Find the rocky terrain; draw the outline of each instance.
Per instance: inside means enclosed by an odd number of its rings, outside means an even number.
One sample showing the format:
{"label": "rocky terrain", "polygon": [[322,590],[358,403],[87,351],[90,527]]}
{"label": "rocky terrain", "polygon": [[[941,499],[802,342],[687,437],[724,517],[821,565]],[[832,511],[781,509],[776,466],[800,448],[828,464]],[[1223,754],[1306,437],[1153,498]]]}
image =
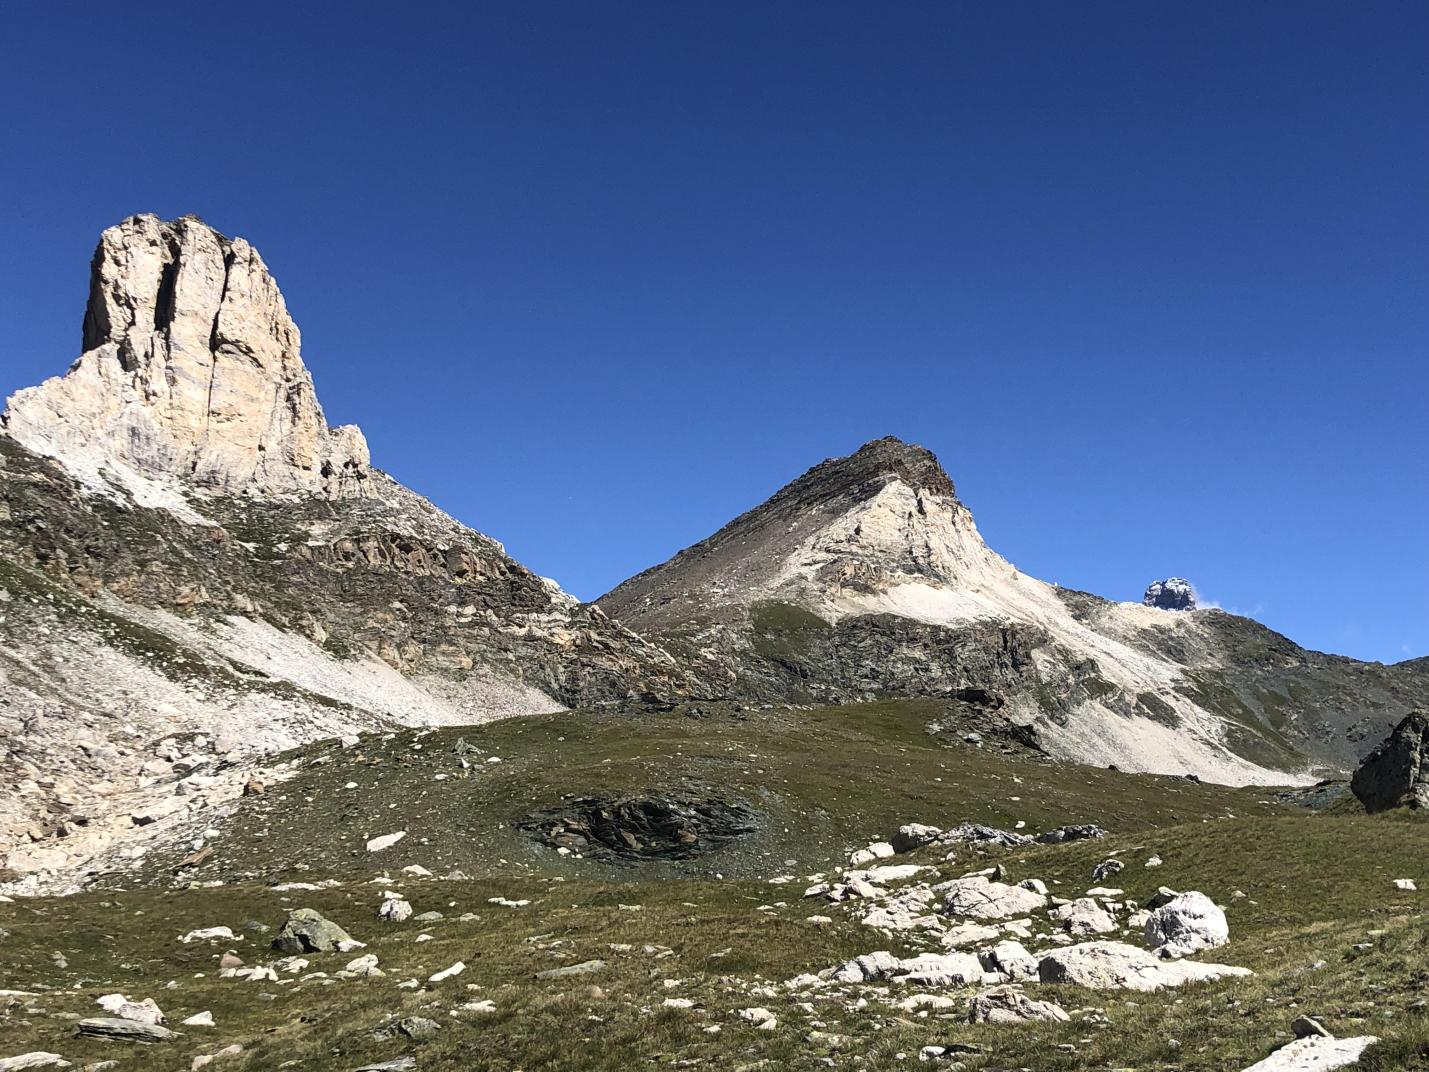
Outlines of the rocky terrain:
{"label": "rocky terrain", "polygon": [[0,855],[13,874],[51,882],[143,837],[136,815],[152,807],[200,807],[232,797],[266,756],[307,740],[385,726],[469,723],[511,714],[698,691],[667,655],[513,561],[496,541],[465,527],[371,466],[359,431],[327,428],[280,293],[255,250],[189,217],[169,224],[141,215],[105,232],[94,260],[82,355],[66,375],[14,395],[0,422]]}
{"label": "rocky terrain", "polygon": [[869,443],[851,456],[823,462],[715,534],[618,587],[598,602],[611,616],[676,653],[734,696],[833,703],[899,694],[949,698],[979,711],[989,724],[1020,728],[1056,756],[1128,769],[1193,774],[1222,781],[1280,783],[1305,779],[1317,768],[1346,770],[1429,690],[1429,677],[1419,665],[1382,666],[1307,651],[1253,621],[1214,610],[1194,611],[1190,585],[1177,578],[1151,586],[1146,607],[1062,589],[1029,577],[986,546],[946,472],[928,450],[889,438]]}
{"label": "rocky terrain", "polygon": [[[898,1068],[1280,1072],[1353,1066],[1372,1072],[1423,1067],[1429,1052],[1424,963],[1429,941],[1421,884],[1429,827],[1401,816],[1302,812],[1249,789],[1077,767],[1009,746],[944,741],[923,731],[933,700],[833,709],[707,710],[568,712],[437,730],[410,729],[306,746],[284,757],[292,776],[217,816],[168,816],[155,822],[184,833],[173,846],[73,897],[0,899],[0,1061],[0,1068],[420,1070],[477,1069],[621,1070],[639,1066],[880,1070]],[[686,855],[604,851],[631,835],[664,832]],[[739,822],[696,851],[715,798],[743,807]],[[681,794],[685,807],[634,807]]]}
{"label": "rocky terrain", "polygon": [[68,373],[12,396],[0,425],[0,1069],[368,1072],[708,1069],[1186,1070],[1429,1069],[1424,859],[1429,858],[1429,659],[1387,666],[1310,652],[1251,620],[1196,606],[1188,581],[1157,581],[1142,604],[1115,602],[1030,579],[988,547],[932,453],[890,438],[821,464],[706,540],[585,605],[374,467],[361,432],[327,425],[280,292],[256,250],[195,220],[136,216],[105,232],[95,256],[81,355]]}

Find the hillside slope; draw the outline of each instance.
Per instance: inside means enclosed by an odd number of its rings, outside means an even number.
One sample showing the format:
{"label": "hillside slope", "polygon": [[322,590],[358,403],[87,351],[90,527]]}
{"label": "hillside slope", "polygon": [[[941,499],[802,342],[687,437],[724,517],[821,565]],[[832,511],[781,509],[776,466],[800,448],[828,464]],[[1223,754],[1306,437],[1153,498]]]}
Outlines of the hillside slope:
{"label": "hillside slope", "polygon": [[0,854],[15,872],[63,870],[139,833],[131,814],[173,805],[173,767],[195,775],[180,803],[193,810],[232,798],[262,756],[306,740],[389,726],[476,722],[498,716],[691,691],[670,657],[509,558],[499,543],[460,524],[371,465],[357,428],[329,429],[298,351],[298,331],[257,251],[189,217],[169,223],[141,215],[106,231],[95,255],[82,355],[67,374],[15,394],[0,421]]}
{"label": "hillside slope", "polygon": [[1031,727],[1052,752],[1068,758],[1138,770],[1195,774],[1228,782],[1265,782],[1307,777],[1315,766],[1343,769],[1429,693],[1429,674],[1412,663],[1389,667],[1308,652],[1256,623],[1215,610],[1172,613],[1065,590],[1025,575],[986,546],[948,476],[929,451],[889,438],[867,444],[853,455],[824,462],[706,539],[620,585],[597,602],[615,618],[684,656],[733,695],[828,702],[894,695],[947,696],[984,711],[990,721]]}

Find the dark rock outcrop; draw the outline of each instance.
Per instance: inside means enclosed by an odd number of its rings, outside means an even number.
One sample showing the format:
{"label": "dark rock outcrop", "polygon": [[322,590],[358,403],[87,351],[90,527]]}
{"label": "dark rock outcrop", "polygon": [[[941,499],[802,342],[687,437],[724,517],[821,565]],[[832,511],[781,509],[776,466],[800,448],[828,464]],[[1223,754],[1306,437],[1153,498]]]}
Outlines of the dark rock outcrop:
{"label": "dark rock outcrop", "polygon": [[1195,610],[1197,606],[1195,590],[1188,580],[1178,577],[1155,581],[1144,590],[1143,605],[1159,609],[1177,611],[1186,611]]}
{"label": "dark rock outcrop", "polygon": [[1351,789],[1369,812],[1374,813],[1400,807],[1429,808],[1429,713],[1420,710],[1411,713],[1398,725],[1388,738],[1364,759],[1352,778]]}

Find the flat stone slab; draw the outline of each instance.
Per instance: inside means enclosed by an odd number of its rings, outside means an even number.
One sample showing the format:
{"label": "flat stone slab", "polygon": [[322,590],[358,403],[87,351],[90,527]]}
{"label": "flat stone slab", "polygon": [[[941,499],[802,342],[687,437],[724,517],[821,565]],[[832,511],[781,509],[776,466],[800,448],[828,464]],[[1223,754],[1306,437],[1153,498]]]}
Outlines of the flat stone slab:
{"label": "flat stone slab", "polygon": [[1263,1060],[1247,1068],[1243,1072],[1324,1072],[1356,1064],[1366,1048],[1380,1040],[1375,1036],[1363,1036],[1339,1039],[1326,1036],[1312,1036],[1296,1040],[1282,1047]]}

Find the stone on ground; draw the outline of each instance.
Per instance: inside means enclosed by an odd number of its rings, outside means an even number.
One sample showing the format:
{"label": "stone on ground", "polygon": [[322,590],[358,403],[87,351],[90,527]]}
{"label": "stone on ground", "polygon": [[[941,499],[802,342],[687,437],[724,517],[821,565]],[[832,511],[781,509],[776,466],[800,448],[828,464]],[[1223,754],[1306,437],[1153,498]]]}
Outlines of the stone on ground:
{"label": "stone on ground", "polygon": [[972,878],[954,880],[938,887],[944,894],[944,912],[949,915],[970,917],[980,919],[1002,919],[1023,915],[1045,906],[1048,899],[1044,896],[1024,888],[991,881],[981,876]]}
{"label": "stone on ground", "polygon": [[1071,1019],[1062,1008],[1053,1002],[1033,1000],[1016,988],[1004,986],[978,994],[972,1000],[969,1012],[969,1023],[1015,1023],[1033,1021],[1049,1021],[1064,1022]]}
{"label": "stone on ground", "polygon": [[1375,1036],[1363,1036],[1341,1039],[1324,1036],[1310,1036],[1293,1041],[1277,1050],[1266,1058],[1245,1069],[1244,1072],[1327,1072],[1357,1063],[1365,1050],[1379,1039]]}
{"label": "stone on ground", "polygon": [[1254,974],[1247,968],[1226,965],[1163,960],[1140,948],[1119,942],[1091,942],[1055,950],[1044,955],[1039,963],[1039,979],[1045,983],[1067,983],[1093,989],[1125,989],[1149,992],[1193,982]]}
{"label": "stone on ground", "polygon": [[1220,947],[1229,942],[1229,931],[1225,913],[1205,894],[1190,890],[1175,897],[1152,912],[1144,927],[1144,935],[1147,945],[1165,957],[1181,957],[1201,950]]}
{"label": "stone on ground", "polygon": [[290,954],[341,951],[357,947],[354,939],[342,928],[312,909],[302,908],[289,911],[284,924],[271,943],[273,949]]}

